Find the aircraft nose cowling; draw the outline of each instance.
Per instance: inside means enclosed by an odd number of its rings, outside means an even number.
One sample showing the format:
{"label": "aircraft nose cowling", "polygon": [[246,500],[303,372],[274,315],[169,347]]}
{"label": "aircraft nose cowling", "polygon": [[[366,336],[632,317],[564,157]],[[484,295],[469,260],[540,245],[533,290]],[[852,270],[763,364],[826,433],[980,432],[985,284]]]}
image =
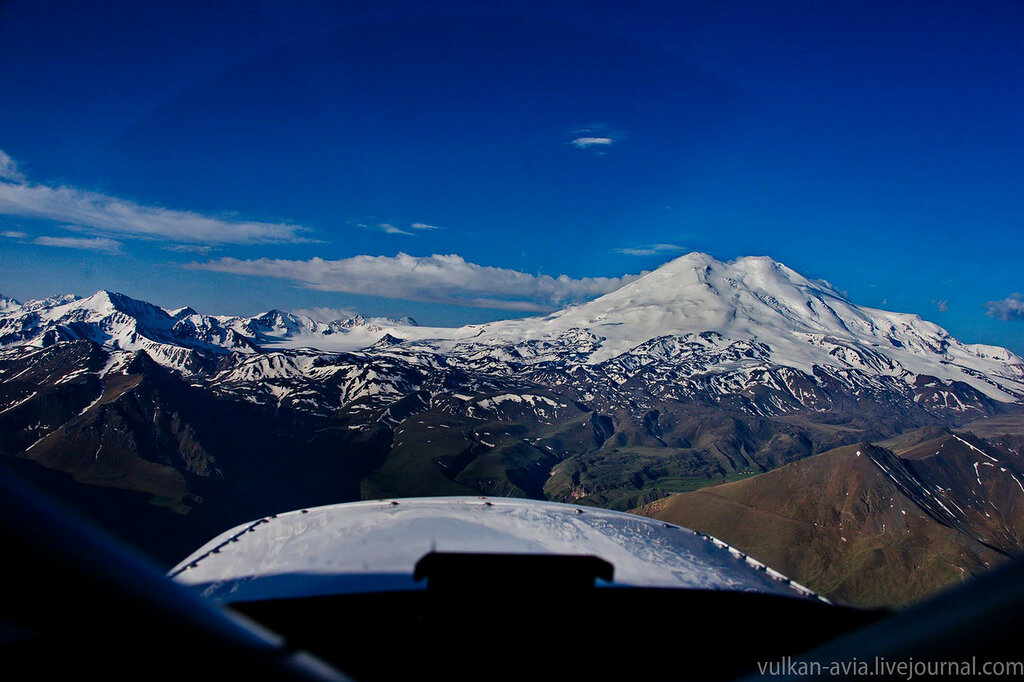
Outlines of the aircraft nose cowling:
{"label": "aircraft nose cowling", "polygon": [[598,587],[646,587],[755,592],[826,601],[818,595],[715,538],[685,528],[621,512],[541,501],[506,498],[457,497],[401,499],[347,503],[295,511],[259,519],[225,532],[193,553],[170,572],[171,577],[219,603],[417,589],[426,589],[428,581],[417,580],[416,566],[427,554],[592,557],[611,568],[597,571],[588,579]]}

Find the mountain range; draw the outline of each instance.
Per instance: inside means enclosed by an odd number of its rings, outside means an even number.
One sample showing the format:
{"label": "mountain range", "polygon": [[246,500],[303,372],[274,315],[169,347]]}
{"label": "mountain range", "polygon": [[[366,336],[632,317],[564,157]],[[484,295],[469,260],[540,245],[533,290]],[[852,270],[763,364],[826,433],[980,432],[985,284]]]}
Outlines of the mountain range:
{"label": "mountain range", "polygon": [[[826,282],[811,280],[770,258],[752,257],[725,263],[696,252],[679,258],[600,298],[547,315],[454,328],[422,327],[410,319],[352,317],[327,323],[277,309],[254,317],[203,315],[190,308],[166,309],[105,290],[86,298],[63,296],[24,303],[0,297],[0,455],[24,475],[105,521],[170,563],[208,536],[239,522],[275,511],[362,498],[456,494],[524,496],[626,509],[685,504],[665,497],[731,481],[729,490],[756,491],[764,478],[815,462],[846,461],[826,451],[863,443],[893,453],[879,442],[922,429],[954,430],[982,419],[1014,421],[1024,405],[1024,360],[1004,348],[961,343],[939,327],[914,315],[860,307]],[[1019,547],[1019,533],[999,541],[931,508],[932,520],[1001,557]],[[965,510],[964,494],[1006,507],[1014,492],[971,492],[952,478],[937,483]],[[908,455],[896,453],[868,459],[895,472]],[[1019,446],[1004,445],[995,458],[1017,463]],[[158,542],[152,535],[153,523],[171,530]],[[1005,468],[1020,480],[1024,472],[1014,463]]]}

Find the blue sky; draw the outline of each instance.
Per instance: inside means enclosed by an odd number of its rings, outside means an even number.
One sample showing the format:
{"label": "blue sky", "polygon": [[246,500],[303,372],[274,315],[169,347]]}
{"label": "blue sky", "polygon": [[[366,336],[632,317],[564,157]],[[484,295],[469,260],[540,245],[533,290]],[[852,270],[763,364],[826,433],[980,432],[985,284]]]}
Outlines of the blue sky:
{"label": "blue sky", "polygon": [[167,306],[189,305],[210,313],[254,313],[270,308],[329,308],[414,317],[432,325],[478,322],[587,299],[691,249],[723,258],[767,254],[811,277],[827,279],[860,304],[919,313],[966,341],[996,343],[1024,352],[1024,271],[1019,264],[1024,242],[1024,4],[1006,2],[839,2],[521,3],[506,9],[487,3],[374,3],[372,8],[333,2],[99,5],[37,2],[0,5],[0,292],[19,298],[114,289]]}

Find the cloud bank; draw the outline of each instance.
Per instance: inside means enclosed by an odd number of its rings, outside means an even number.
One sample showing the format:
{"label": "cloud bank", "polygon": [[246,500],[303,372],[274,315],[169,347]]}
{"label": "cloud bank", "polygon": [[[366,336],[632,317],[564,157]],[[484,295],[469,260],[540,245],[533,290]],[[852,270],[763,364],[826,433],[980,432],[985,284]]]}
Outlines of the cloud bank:
{"label": "cloud bank", "polygon": [[1014,293],[1004,299],[996,301],[989,301],[985,304],[987,316],[1006,321],[1024,321],[1024,296],[1020,293]]}
{"label": "cloud bank", "polygon": [[112,233],[180,242],[207,244],[243,244],[311,241],[300,236],[309,229],[296,224],[235,220],[210,216],[197,213],[143,205],[103,194],[64,186],[51,186],[28,183],[7,154],[0,150],[0,215],[52,220],[106,233]]}
{"label": "cloud bank", "polygon": [[571,278],[567,276],[534,275],[514,270],[471,263],[456,254],[416,257],[401,252],[396,257],[362,255],[340,260],[313,258],[309,260],[286,260],[263,258],[252,260],[243,260],[227,257],[203,263],[186,263],[185,268],[291,280],[313,289],[467,306],[511,310],[545,312],[567,304],[584,301],[617,289],[640,276]]}

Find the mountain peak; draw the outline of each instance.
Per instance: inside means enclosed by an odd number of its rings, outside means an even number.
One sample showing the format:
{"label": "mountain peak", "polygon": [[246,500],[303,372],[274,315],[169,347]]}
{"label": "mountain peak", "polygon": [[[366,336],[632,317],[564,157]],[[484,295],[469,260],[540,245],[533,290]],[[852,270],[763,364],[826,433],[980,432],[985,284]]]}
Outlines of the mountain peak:
{"label": "mountain peak", "polygon": [[0,312],[7,312],[21,309],[22,305],[21,302],[15,299],[0,295]]}
{"label": "mountain peak", "polygon": [[745,269],[754,269],[760,267],[780,267],[793,272],[790,268],[771,257],[766,255],[755,255],[741,256],[731,261],[721,260],[705,252],[693,251],[672,259],[655,269],[655,271],[666,269],[673,270],[691,267],[720,266],[733,266]]}
{"label": "mountain peak", "polygon": [[714,272],[727,273],[729,277],[744,279],[761,279],[751,284],[765,286],[772,280],[825,289],[835,294],[835,290],[825,283],[813,281],[779,261],[767,255],[739,257],[731,261],[722,261],[706,253],[692,252],[669,261],[636,281],[641,281],[652,275],[659,275],[653,279],[660,282],[669,277],[681,276],[685,278],[696,276],[699,281],[703,281]]}
{"label": "mountain peak", "polygon": [[[513,342],[517,339],[556,339],[571,328],[586,329],[603,340],[586,358],[587,364],[599,364],[635,349],[653,338],[676,337],[684,344],[709,332],[729,343],[754,343],[766,353],[769,363],[813,374],[818,366],[898,376],[925,374],[966,383],[991,398],[1003,401],[1019,399],[1022,384],[1019,372],[1007,366],[1016,358],[1008,350],[967,346],[952,338],[947,331],[916,316],[860,307],[826,282],[812,280],[768,256],[751,256],[724,262],[704,253],[694,252],[679,257],[612,292],[591,301],[555,312],[545,317],[490,323],[472,342]],[[979,376],[1000,377],[999,388]]]}
{"label": "mountain peak", "polygon": [[823,331],[839,325],[823,325],[816,320],[827,306],[815,306],[825,299],[837,298],[837,294],[829,287],[814,282],[768,256],[743,257],[726,263],[704,253],[694,252],[675,259],[617,290],[570,310],[578,312],[593,312],[590,322],[601,322],[624,316],[633,324],[644,320],[664,330],[678,328],[689,332],[720,331],[727,327],[742,324],[746,333],[752,327],[796,327],[801,331]]}
{"label": "mountain peak", "polygon": [[163,319],[171,317],[166,311],[148,302],[130,297],[122,293],[105,290],[100,290],[88,298],[75,300],[76,307],[102,315],[107,315],[117,312],[142,320]]}
{"label": "mountain peak", "polygon": [[43,299],[31,300],[22,304],[22,308],[27,311],[36,310],[40,310],[54,307],[81,300],[81,297],[73,294],[60,294]]}
{"label": "mountain peak", "polygon": [[693,251],[675,258],[665,263],[657,269],[676,267],[681,267],[690,264],[702,264],[721,263],[708,253]]}
{"label": "mountain peak", "polygon": [[96,308],[109,307],[115,306],[115,302],[120,296],[114,292],[107,290],[100,290],[89,296],[80,300],[84,307]]}
{"label": "mountain peak", "polygon": [[200,314],[196,310],[189,306],[185,306],[175,309],[166,309],[166,312],[173,318],[177,320],[187,317],[189,317]]}
{"label": "mountain peak", "polygon": [[299,316],[293,314],[279,309],[271,309],[263,313],[254,316],[253,320],[257,320],[265,324],[271,324],[299,319]]}

